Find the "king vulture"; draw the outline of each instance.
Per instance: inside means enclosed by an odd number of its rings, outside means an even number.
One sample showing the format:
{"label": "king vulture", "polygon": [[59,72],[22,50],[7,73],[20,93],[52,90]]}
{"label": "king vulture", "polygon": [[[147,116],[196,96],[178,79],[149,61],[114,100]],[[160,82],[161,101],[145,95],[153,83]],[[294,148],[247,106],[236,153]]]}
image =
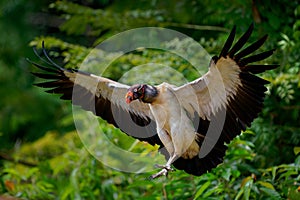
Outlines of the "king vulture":
{"label": "king vulture", "polygon": [[[90,111],[120,129],[128,135],[152,145],[158,145],[161,153],[165,156],[167,162],[163,165],[156,165],[162,169],[155,174],[151,178],[167,175],[169,171],[175,168],[197,176],[207,172],[222,162],[227,148],[225,144],[229,142],[247,128],[262,110],[266,89],[265,85],[269,82],[255,75],[278,67],[278,65],[250,64],[254,62],[264,60],[273,54],[274,50],[265,51],[254,55],[250,55],[262,46],[267,39],[267,35],[243,49],[253,30],[253,23],[233,46],[236,28],[233,28],[219,55],[212,57],[208,72],[198,79],[178,87],[167,83],[163,83],[155,86],[146,84],[127,85],[102,77],[75,69],[66,69],[59,66],[50,59],[43,45],[43,54],[52,66],[46,67],[35,62],[29,61],[43,72],[33,72],[34,75],[48,81],[35,84],[40,87],[49,88],[46,92],[50,93],[61,94],[61,99],[71,100],[74,105],[80,106],[85,110]],[[134,128],[119,126],[117,117],[124,121],[131,120],[137,125],[146,129],[133,130]]]}

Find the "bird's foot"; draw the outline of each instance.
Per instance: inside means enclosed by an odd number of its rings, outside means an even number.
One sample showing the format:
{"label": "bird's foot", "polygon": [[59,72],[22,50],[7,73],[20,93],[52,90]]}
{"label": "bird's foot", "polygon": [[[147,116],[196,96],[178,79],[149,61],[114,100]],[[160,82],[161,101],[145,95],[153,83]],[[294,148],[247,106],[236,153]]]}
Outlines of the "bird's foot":
{"label": "bird's foot", "polygon": [[160,165],[156,164],[155,166],[159,168],[162,168],[162,170],[157,173],[152,175],[151,177],[150,175],[150,179],[154,179],[159,177],[162,176],[167,176],[169,171],[174,171],[173,167],[172,169],[171,166],[167,165],[166,166],[162,165]]}

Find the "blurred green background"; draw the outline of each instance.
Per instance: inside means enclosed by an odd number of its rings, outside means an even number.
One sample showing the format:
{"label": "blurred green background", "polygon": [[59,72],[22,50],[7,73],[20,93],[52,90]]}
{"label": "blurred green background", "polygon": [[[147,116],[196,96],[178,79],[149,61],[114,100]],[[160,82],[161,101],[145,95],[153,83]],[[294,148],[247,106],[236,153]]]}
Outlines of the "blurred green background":
{"label": "blurred green background", "polygon": [[[300,8],[298,1],[282,0],[271,1],[259,0],[212,1],[206,0],[168,0],[164,1],[150,0],[131,1],[127,0],[49,1],[1,0],[0,5],[0,179],[0,193],[24,199],[300,199],[300,178],[299,174],[300,156],[300,128],[299,123],[300,97]],[[247,131],[230,143],[224,162],[211,172],[198,177],[194,177],[179,171],[170,174],[168,178],[155,181],[146,180],[147,174],[138,174],[124,173],[105,167],[88,153],[80,142],[74,127],[70,102],[61,101],[58,96],[48,94],[32,85],[37,80],[29,73],[35,70],[25,59],[38,60],[32,50],[33,45],[39,47],[43,39],[53,59],[58,63],[66,67],[77,68],[93,47],[111,36],[129,29],[148,26],[169,28],[186,34],[202,45],[211,55],[218,54],[232,27],[237,24],[237,34],[241,35],[253,21],[255,28],[251,41],[268,33],[269,37],[262,50],[277,48],[275,54],[265,62],[281,64],[278,70],[266,73],[262,76],[271,82],[263,111]],[[125,54],[111,64],[110,70],[105,72],[107,77],[117,80],[127,71],[135,66],[150,62],[166,64],[179,71],[190,81],[197,77],[189,63],[174,55],[153,50],[146,49]],[[145,152],[153,148],[137,142],[102,122],[101,125],[116,144],[126,149],[133,147],[136,151]],[[167,45],[173,45],[180,49],[187,48],[188,43],[179,40]]]}

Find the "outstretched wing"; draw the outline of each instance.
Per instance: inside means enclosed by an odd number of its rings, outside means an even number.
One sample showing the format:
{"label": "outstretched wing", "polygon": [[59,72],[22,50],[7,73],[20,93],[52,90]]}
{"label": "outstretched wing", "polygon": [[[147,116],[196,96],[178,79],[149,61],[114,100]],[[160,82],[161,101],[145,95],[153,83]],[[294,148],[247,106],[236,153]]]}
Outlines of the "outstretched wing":
{"label": "outstretched wing", "polygon": [[156,124],[152,116],[148,105],[137,101],[135,101],[128,105],[125,101],[125,96],[129,87],[128,85],[122,84],[103,77],[73,69],[66,69],[59,66],[49,58],[43,44],[43,53],[46,59],[41,59],[50,66],[48,67],[43,66],[35,62],[28,60],[35,66],[42,70],[42,72],[32,72],[32,74],[40,78],[48,80],[47,82],[37,83],[36,86],[48,88],[46,92],[50,93],[61,94],[61,99],[67,100],[71,100],[74,105],[80,106],[84,109],[91,112],[117,127],[130,136],[149,143],[153,145],[157,144],[162,145],[156,133]]}
{"label": "outstretched wing", "polygon": [[[194,116],[197,112],[199,119],[195,125],[197,131],[200,135],[200,139],[199,144],[207,147],[211,150],[205,155],[188,160],[181,158],[174,163],[175,167],[182,169],[192,174],[199,175],[216,166],[222,161],[227,147],[223,144],[229,142],[237,135],[241,133],[241,130],[245,130],[258,115],[262,108],[266,89],[265,85],[269,82],[254,75],[275,68],[279,65],[252,65],[251,63],[262,60],[272,55],[274,50],[264,52],[249,56],[261,46],[267,38],[267,35],[242,50],[241,50],[249,38],[253,30],[253,23],[242,37],[231,47],[235,36],[235,26],[232,30],[219,56],[212,59],[208,72],[200,78],[196,80],[175,89],[176,95],[188,113]],[[211,144],[211,149],[208,145]]]}

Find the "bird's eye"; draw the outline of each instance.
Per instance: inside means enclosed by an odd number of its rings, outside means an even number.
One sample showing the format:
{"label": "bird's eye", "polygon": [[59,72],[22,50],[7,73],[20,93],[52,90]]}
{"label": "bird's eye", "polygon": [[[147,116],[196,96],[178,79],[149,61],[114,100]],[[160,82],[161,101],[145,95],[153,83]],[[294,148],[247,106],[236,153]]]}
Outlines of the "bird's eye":
{"label": "bird's eye", "polygon": [[136,87],[134,90],[135,94],[137,91]]}

